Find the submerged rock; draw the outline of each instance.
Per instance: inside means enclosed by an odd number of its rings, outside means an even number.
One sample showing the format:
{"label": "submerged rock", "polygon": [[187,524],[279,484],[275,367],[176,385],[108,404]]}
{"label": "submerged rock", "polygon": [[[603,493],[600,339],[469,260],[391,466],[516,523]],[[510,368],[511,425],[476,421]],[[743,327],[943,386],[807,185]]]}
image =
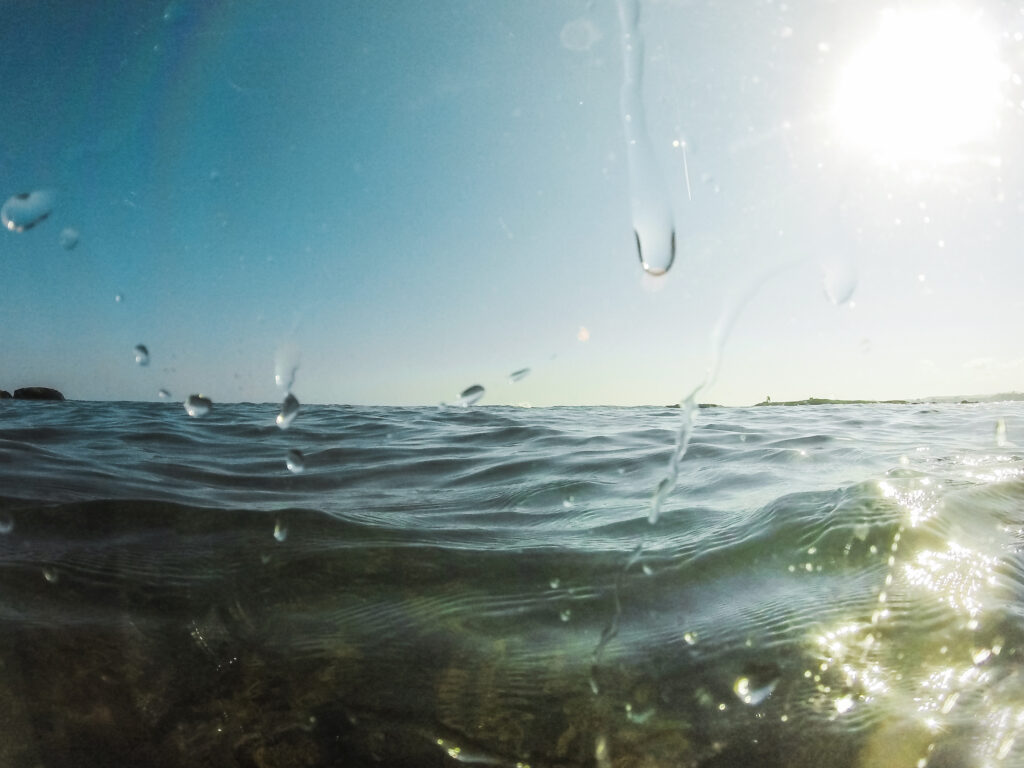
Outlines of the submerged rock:
{"label": "submerged rock", "polygon": [[16,389],[13,395],[14,399],[33,400],[42,400],[61,401],[65,400],[64,395],[59,391],[55,389],[44,387],[28,387]]}

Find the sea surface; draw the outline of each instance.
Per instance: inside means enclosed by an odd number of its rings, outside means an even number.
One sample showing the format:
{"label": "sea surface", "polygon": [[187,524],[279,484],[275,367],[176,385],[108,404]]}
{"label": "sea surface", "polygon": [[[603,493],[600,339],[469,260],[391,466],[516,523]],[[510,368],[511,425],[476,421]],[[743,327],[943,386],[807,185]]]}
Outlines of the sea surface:
{"label": "sea surface", "polygon": [[288,430],[275,425],[278,405],[215,405],[205,417],[190,417],[180,403],[0,402],[0,767],[71,766],[587,766],[625,768],[676,766],[1024,767],[1024,447],[1024,404],[811,406],[701,409],[675,486],[650,524],[651,500],[672,455],[682,411],[668,408],[382,408],[303,406]]}

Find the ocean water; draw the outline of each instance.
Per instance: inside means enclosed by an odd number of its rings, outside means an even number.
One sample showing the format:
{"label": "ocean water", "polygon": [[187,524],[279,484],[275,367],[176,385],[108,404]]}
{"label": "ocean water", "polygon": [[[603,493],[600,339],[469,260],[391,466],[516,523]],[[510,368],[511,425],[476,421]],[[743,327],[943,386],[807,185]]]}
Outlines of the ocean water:
{"label": "ocean water", "polygon": [[[2,402],[0,412],[0,767],[25,766],[547,766],[1024,766],[1024,448],[1024,403],[701,409],[679,479],[654,526],[647,521],[651,499],[670,457],[681,412],[665,408],[373,408],[303,406],[289,430],[275,426],[275,405],[216,405],[204,418],[190,418],[179,403]],[[285,460],[296,449],[304,455],[304,472],[291,472]]]}

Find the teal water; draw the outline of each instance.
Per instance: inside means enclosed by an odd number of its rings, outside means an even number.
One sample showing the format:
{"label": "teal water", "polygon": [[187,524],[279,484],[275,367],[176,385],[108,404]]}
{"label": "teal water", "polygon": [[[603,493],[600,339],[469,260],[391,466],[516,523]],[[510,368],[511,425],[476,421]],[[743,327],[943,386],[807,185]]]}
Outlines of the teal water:
{"label": "teal water", "polygon": [[[1024,764],[1024,557],[1024,453],[1012,442],[1024,420],[1022,404],[833,406],[701,410],[676,489],[665,499],[658,524],[648,524],[649,503],[672,452],[680,411],[660,408],[371,408],[303,406],[289,430],[275,426],[276,405],[217,405],[203,418],[189,418],[180,404],[5,402],[0,413],[0,568],[0,766],[360,766],[364,765],[697,766],[1014,766]],[[286,467],[288,451],[301,451],[303,472]],[[616,631],[596,657],[594,651],[611,626]]]}

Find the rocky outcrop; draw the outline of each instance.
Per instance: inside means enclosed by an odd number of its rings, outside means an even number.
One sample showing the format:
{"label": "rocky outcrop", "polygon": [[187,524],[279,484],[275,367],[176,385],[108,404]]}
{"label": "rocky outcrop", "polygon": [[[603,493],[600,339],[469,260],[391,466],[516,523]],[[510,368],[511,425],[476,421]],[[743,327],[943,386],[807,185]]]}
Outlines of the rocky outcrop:
{"label": "rocky outcrop", "polygon": [[40,400],[61,401],[65,400],[64,395],[59,391],[55,389],[44,387],[28,387],[16,389],[13,395],[14,399],[31,400]]}
{"label": "rocky outcrop", "polygon": [[5,390],[0,390],[0,399],[11,399],[12,397],[11,393]]}

